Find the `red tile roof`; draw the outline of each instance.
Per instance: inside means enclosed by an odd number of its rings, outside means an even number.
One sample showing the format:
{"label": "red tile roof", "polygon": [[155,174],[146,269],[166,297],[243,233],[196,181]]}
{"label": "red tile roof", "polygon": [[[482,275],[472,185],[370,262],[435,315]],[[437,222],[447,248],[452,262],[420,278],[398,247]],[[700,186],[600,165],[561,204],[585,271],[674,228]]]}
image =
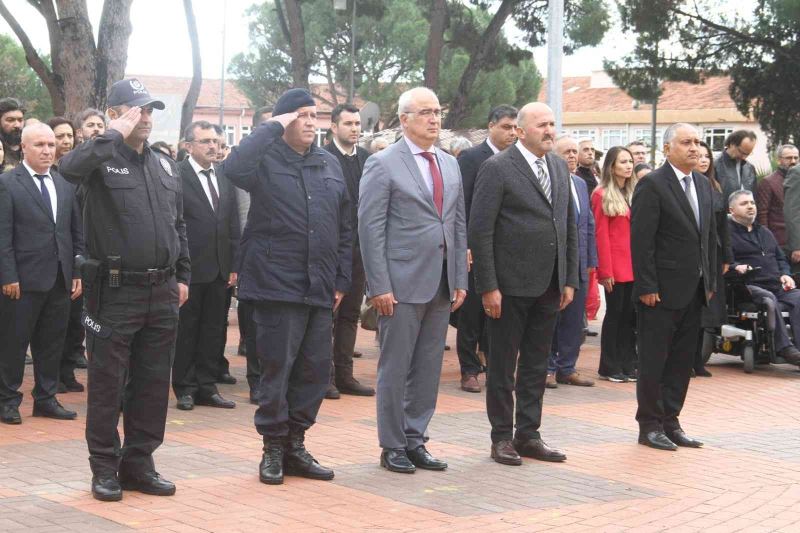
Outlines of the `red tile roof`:
{"label": "red tile roof", "polygon": [[[730,78],[726,76],[709,77],[704,83],[697,85],[684,82],[664,82],[662,95],[658,103],[659,110],[734,109],[736,107],[729,94]],[[634,100],[618,87],[591,87],[591,76],[567,77],[563,79],[563,112],[616,111],[632,111]],[[546,80],[544,80],[539,94],[538,101],[546,101]],[[637,109],[641,110],[650,109],[650,105],[642,103]]]}

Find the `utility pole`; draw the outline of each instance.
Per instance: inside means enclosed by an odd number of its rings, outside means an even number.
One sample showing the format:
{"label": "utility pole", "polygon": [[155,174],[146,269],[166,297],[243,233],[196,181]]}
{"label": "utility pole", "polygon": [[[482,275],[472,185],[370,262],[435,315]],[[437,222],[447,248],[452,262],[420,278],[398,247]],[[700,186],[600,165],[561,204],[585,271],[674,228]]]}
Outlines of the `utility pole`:
{"label": "utility pole", "polygon": [[224,106],[225,84],[225,52],[226,28],[227,0],[224,0],[223,5],[223,15],[222,38],[222,53],[221,66],[220,89],[219,112],[219,125],[223,130],[223,135],[225,135],[227,140],[227,132],[225,131],[224,118]]}
{"label": "utility pole", "polygon": [[548,35],[547,39],[548,53],[547,80],[547,100],[554,113],[556,131],[561,133],[563,120],[562,79],[563,38],[564,30],[564,0],[549,0],[548,5]]}
{"label": "utility pole", "polygon": [[351,48],[350,61],[349,84],[349,88],[347,102],[349,103],[353,103],[354,97],[354,73],[355,57],[356,19],[356,7],[357,1],[353,0],[352,18],[351,27]]}

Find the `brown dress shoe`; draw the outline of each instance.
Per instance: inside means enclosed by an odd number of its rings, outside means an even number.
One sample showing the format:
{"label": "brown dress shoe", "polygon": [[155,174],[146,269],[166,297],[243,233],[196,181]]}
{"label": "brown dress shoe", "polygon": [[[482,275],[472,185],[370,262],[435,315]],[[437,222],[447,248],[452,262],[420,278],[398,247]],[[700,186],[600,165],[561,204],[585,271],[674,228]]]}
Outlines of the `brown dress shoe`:
{"label": "brown dress shoe", "polygon": [[522,460],[519,454],[518,454],[511,441],[505,440],[492,444],[491,449],[491,457],[498,463],[507,465],[518,466],[522,464]]}
{"label": "brown dress shoe", "polygon": [[464,391],[474,393],[481,393],[481,387],[478,380],[477,375],[471,374],[466,374],[461,376],[461,389]]}
{"label": "brown dress shoe", "polygon": [[544,461],[555,462],[561,462],[566,460],[566,455],[559,450],[549,447],[540,439],[535,439],[521,440],[515,439],[512,443],[517,452],[522,456],[529,457]]}
{"label": "brown dress shoe", "polygon": [[554,374],[548,373],[546,377],[546,388],[553,389],[554,389],[558,387],[558,383],[557,382]]}
{"label": "brown dress shoe", "polygon": [[590,387],[595,385],[594,381],[590,379],[582,377],[578,372],[575,372],[566,376],[557,376],[556,381],[561,384],[565,384],[584,387]]}

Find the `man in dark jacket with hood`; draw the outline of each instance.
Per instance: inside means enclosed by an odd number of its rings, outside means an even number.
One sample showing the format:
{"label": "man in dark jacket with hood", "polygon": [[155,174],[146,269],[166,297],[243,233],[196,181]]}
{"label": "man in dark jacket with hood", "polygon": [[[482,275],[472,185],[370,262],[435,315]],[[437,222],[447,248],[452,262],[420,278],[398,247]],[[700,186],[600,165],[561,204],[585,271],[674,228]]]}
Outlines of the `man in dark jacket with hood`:
{"label": "man in dark jacket with hood", "polygon": [[321,466],[304,448],[304,433],[313,425],[330,380],[332,314],[351,285],[352,236],[350,196],[337,157],[313,145],[316,135],[316,104],[306,89],[290,89],[279,98],[273,110],[273,117],[261,125],[236,148],[224,162],[224,172],[234,184],[250,193],[251,209],[240,247],[239,299],[253,302],[256,328],[256,347],[262,370],[255,424],[264,441],[264,452],[260,468],[260,481],[269,484],[282,484],[285,466],[286,474],[326,480],[334,479],[334,472]]}

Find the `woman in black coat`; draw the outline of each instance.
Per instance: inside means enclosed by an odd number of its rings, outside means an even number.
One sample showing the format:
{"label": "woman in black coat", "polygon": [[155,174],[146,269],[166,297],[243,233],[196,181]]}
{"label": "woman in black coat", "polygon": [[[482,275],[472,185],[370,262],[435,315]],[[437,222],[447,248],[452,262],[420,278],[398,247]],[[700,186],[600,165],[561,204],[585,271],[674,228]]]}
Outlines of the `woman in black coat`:
{"label": "woman in black coat", "polygon": [[694,360],[692,375],[710,377],[711,373],[705,369],[702,352],[704,332],[706,328],[717,328],[726,323],[727,319],[724,274],[728,271],[728,266],[732,261],[732,254],[727,219],[728,210],[727,201],[723,196],[721,185],[716,179],[713,162],[713,154],[710,148],[705,142],[701,142],[701,153],[695,169],[706,176],[711,183],[713,208],[716,220],[717,240],[717,284],[715,293],[708,306],[703,308],[701,323],[700,335]]}

